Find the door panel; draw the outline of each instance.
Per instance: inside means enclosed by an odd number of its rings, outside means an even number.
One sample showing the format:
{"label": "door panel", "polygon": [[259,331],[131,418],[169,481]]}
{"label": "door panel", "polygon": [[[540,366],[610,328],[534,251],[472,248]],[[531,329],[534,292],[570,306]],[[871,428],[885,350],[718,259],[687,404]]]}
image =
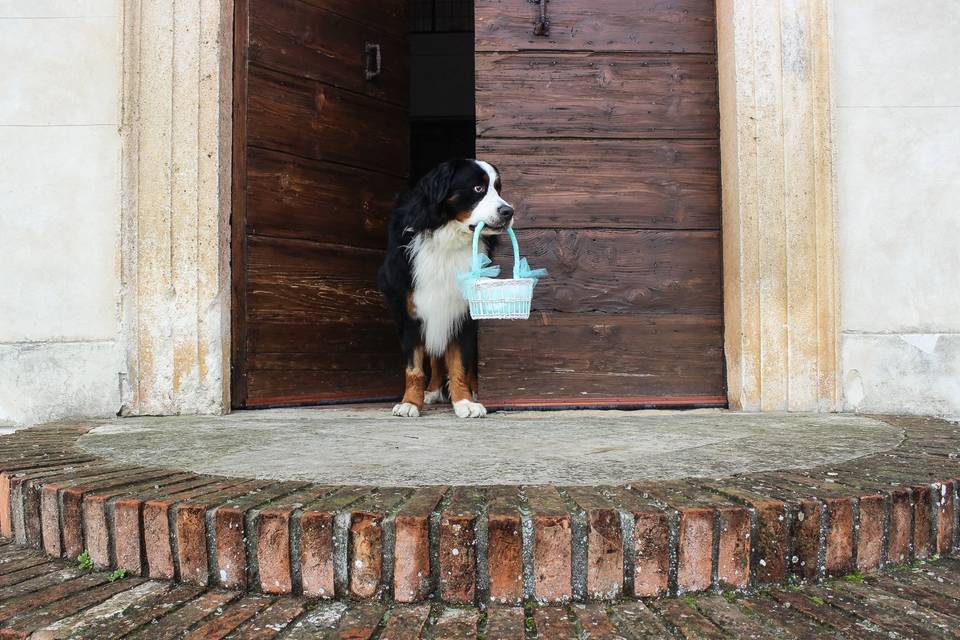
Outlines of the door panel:
{"label": "door panel", "polygon": [[338,319],[348,323],[365,317],[381,315],[382,297],[376,286],[376,271],[382,260],[381,252],[284,238],[263,238],[252,236],[248,244],[248,302],[250,319],[288,319],[299,322],[308,319],[323,321]]}
{"label": "door panel", "polygon": [[[323,7],[305,3],[301,0],[262,0],[251,3],[250,38],[250,63],[259,66],[307,78],[397,104],[405,108],[408,98],[409,82],[407,64],[407,43],[403,33],[398,35],[395,25],[386,30],[375,29],[370,23],[343,19]],[[380,45],[382,58],[391,63],[384,67],[376,82],[367,81],[362,73],[357,73],[357,65],[364,63],[364,46],[369,41]]]}
{"label": "door panel", "polygon": [[476,51],[547,50],[585,50],[696,53],[714,54],[715,50],[715,30],[713,2],[698,0],[660,0],[656,2],[632,0],[552,0],[548,9],[550,24],[550,37],[535,36],[531,27],[539,12],[537,3],[508,0],[479,0],[476,5]]}
{"label": "door panel", "polygon": [[671,314],[641,314],[555,313],[533,313],[528,322],[504,321],[487,321],[480,335],[479,347],[481,355],[480,378],[483,401],[493,406],[510,405],[530,406],[551,405],[594,406],[716,404],[718,387],[723,375],[721,319],[719,315]]}
{"label": "door panel", "polygon": [[247,230],[252,235],[295,238],[325,242],[335,239],[348,246],[382,249],[386,244],[387,227],[384,212],[392,207],[394,194],[406,187],[405,179],[369,170],[322,162],[267,150],[251,148],[248,155],[247,174]]}
{"label": "door panel", "polygon": [[[570,230],[524,229],[516,232],[524,254],[534,266],[546,268],[551,276],[538,284],[532,306],[533,310],[571,313],[594,312],[615,314],[631,313],[640,305],[646,312],[720,315],[722,310],[721,275],[717,267],[720,261],[719,231],[660,230]],[[506,274],[512,272],[512,256],[504,255],[500,261]]]}
{"label": "door panel", "polygon": [[524,228],[588,228],[593,227],[633,229],[720,229],[719,142],[692,140],[594,140],[587,144],[572,144],[568,141],[491,138],[477,140],[477,155],[491,161],[508,177],[511,201]]}
{"label": "door panel", "polygon": [[[481,322],[479,348],[480,398],[490,406],[672,406],[725,404],[723,360],[718,103],[713,0],[554,0],[546,4],[551,29],[548,38],[532,35],[539,4],[501,0],[477,0],[477,154],[501,168],[506,198],[516,203],[520,246],[534,267],[546,267],[551,274],[536,289],[529,322]],[[509,266],[510,258],[502,255],[497,262]]]}
{"label": "door panel", "polygon": [[[407,56],[405,3],[391,0],[243,0],[237,2],[235,52],[235,119],[233,242],[233,405],[239,407],[395,398],[401,391],[400,366],[394,331],[376,287],[376,271],[383,258],[390,205],[405,186],[408,172]],[[380,44],[381,74],[367,80],[366,43]]]}
{"label": "door panel", "polygon": [[657,138],[718,138],[718,106],[716,57],[711,55],[644,56],[641,62],[631,53],[523,52],[483,54],[476,57],[477,125],[480,137],[503,138]]}
{"label": "door panel", "polygon": [[[407,110],[403,107],[330,86],[311,79],[299,78],[251,65],[248,82],[247,144],[252,147],[264,148],[304,157],[370,169],[405,178],[408,163],[405,159],[408,146]],[[363,65],[358,62],[355,66],[362,73]]]}

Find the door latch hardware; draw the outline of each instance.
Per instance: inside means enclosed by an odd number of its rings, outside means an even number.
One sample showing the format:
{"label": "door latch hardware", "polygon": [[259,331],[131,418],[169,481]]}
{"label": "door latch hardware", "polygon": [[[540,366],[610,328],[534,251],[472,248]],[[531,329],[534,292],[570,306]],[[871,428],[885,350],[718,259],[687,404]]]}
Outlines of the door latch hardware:
{"label": "door latch hardware", "polygon": [[380,75],[382,59],[381,54],[381,46],[377,43],[365,42],[364,48],[365,54],[365,79],[369,81]]}
{"label": "door latch hardware", "polygon": [[549,36],[550,22],[547,16],[547,4],[549,0],[528,0],[528,2],[539,5],[539,17],[535,20],[533,34],[536,36],[541,36],[545,37]]}

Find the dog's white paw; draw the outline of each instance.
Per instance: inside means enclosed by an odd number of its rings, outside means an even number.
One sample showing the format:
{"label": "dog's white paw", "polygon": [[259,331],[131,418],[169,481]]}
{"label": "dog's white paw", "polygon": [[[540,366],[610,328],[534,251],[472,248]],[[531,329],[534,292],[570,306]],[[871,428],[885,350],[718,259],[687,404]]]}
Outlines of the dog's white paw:
{"label": "dog's white paw", "polygon": [[468,400],[461,400],[454,403],[454,410],[457,416],[463,418],[479,418],[484,417],[488,412],[482,404]]}
{"label": "dog's white paw", "polygon": [[393,415],[400,417],[408,417],[415,418],[420,416],[420,412],[416,405],[409,403],[398,403],[393,409]]}
{"label": "dog's white paw", "polygon": [[424,398],[424,404],[431,405],[441,403],[446,401],[447,399],[445,396],[443,388],[435,390],[426,392]]}

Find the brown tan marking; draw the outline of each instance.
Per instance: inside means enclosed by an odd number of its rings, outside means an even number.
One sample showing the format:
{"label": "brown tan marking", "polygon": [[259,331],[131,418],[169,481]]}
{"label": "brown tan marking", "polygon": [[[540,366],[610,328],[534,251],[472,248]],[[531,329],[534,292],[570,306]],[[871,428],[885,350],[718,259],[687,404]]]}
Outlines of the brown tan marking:
{"label": "brown tan marking", "polygon": [[444,363],[438,356],[430,356],[430,377],[429,382],[426,388],[426,392],[435,392],[442,387],[445,375],[445,370]]}
{"label": "brown tan marking", "polygon": [[413,292],[412,290],[407,293],[407,309],[408,315],[412,318],[417,318],[416,311],[417,311],[416,306],[413,301]]}
{"label": "brown tan marking", "polygon": [[448,376],[451,399],[453,403],[463,400],[472,401],[472,396],[469,385],[468,374],[463,365],[462,357],[459,345],[455,342],[448,345],[445,355],[445,359]]}
{"label": "brown tan marking", "polygon": [[467,380],[469,389],[472,394],[478,394],[478,374],[475,367],[468,372]]}
{"label": "brown tan marking", "polygon": [[423,367],[424,345],[418,345],[414,350],[412,359],[412,363],[407,366],[405,370],[405,391],[402,402],[412,404],[416,406],[418,410],[422,410],[424,398],[425,374]]}

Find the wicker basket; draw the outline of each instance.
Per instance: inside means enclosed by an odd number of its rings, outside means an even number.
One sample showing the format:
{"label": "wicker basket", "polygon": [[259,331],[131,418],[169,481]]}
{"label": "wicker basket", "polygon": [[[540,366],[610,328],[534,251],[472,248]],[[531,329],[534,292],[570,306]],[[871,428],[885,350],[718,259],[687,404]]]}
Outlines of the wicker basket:
{"label": "wicker basket", "polygon": [[[533,293],[538,277],[523,277],[525,271],[529,271],[525,260],[521,260],[516,236],[513,230],[508,227],[507,232],[512,244],[514,256],[514,277],[509,279],[500,279],[489,277],[479,277],[467,278],[463,286],[464,295],[468,302],[471,317],[476,320],[487,319],[525,319],[529,318]],[[479,223],[476,228],[473,240],[473,274],[481,274],[484,269],[483,260],[487,258],[479,253],[479,241],[484,223]],[[542,271],[529,273],[546,273]],[[498,271],[498,266],[493,269]]]}

